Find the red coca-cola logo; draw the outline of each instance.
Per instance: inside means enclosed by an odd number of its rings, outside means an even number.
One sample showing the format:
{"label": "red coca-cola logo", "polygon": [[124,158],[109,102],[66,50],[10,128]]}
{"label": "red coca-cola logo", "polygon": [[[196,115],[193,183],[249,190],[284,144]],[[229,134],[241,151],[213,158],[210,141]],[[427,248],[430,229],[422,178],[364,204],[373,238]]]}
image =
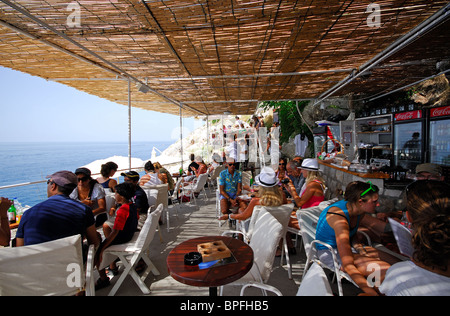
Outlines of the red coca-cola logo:
{"label": "red coca-cola logo", "polygon": [[432,109],[430,113],[431,117],[435,117],[444,116],[450,115],[450,106],[445,106],[443,107]]}
{"label": "red coca-cola logo", "polygon": [[401,113],[396,114],[395,116],[395,120],[398,121],[414,119],[417,119],[422,117],[422,113],[421,110],[416,110],[418,111],[412,111]]}

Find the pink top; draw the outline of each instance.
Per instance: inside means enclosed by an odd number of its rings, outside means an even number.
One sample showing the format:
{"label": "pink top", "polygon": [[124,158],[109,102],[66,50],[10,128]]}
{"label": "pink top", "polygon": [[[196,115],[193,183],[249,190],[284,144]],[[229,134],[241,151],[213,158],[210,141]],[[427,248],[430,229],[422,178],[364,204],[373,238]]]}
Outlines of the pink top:
{"label": "pink top", "polygon": [[[304,209],[315,206],[319,205],[325,199],[324,195],[320,196],[312,196],[307,202],[303,204],[301,208]],[[292,214],[291,218],[289,222],[289,226],[298,229],[300,229],[298,221],[296,214],[296,211],[293,211]],[[322,182],[315,180],[314,180],[313,181],[320,183]]]}
{"label": "pink top", "polygon": [[312,196],[307,202],[302,205],[302,209],[311,207],[319,205],[323,200],[324,202],[324,195],[320,196]]}

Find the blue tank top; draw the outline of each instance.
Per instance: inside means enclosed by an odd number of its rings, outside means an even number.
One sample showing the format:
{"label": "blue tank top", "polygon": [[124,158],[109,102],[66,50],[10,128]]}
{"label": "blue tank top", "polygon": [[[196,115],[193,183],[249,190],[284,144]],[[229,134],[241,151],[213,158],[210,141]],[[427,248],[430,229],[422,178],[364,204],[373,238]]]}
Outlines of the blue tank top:
{"label": "blue tank top", "polygon": [[[335,250],[337,247],[336,238],[334,230],[328,223],[326,219],[326,215],[331,207],[336,207],[342,210],[346,217],[349,224],[350,234],[350,238],[356,234],[359,225],[360,217],[359,215],[357,219],[357,223],[355,227],[350,227],[349,215],[347,207],[347,201],[341,200],[329,206],[323,210],[319,217],[316,229],[316,239],[326,243],[333,247]],[[318,244],[315,247],[319,250],[327,249],[326,247]]]}
{"label": "blue tank top", "polygon": [[111,179],[108,179],[108,180],[102,183],[101,184],[103,188],[108,189],[109,187],[109,183]]}

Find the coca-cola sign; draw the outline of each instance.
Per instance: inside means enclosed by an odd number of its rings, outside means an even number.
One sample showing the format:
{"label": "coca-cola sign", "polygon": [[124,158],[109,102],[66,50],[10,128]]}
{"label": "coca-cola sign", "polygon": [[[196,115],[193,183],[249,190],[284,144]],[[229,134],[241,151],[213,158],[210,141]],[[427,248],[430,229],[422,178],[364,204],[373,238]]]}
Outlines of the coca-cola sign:
{"label": "coca-cola sign", "polygon": [[414,110],[416,111],[411,111],[407,112],[399,113],[395,115],[395,121],[401,121],[405,120],[418,119],[422,118],[422,111],[420,110]]}
{"label": "coca-cola sign", "polygon": [[433,117],[447,116],[450,115],[450,106],[443,106],[445,107],[434,108],[430,110],[430,116]]}

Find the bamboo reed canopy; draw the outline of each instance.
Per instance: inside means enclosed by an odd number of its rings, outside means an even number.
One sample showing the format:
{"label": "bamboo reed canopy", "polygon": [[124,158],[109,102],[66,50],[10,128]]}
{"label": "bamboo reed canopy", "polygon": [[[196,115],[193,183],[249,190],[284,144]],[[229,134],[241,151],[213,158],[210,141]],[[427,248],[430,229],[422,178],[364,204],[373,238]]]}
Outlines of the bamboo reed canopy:
{"label": "bamboo reed canopy", "polygon": [[[24,0],[12,1],[0,0],[0,65],[64,84],[111,101],[125,105],[128,101],[128,79],[132,86],[131,103],[134,107],[179,115],[180,105],[185,116],[222,114],[225,110],[235,114],[252,114],[260,100],[318,99],[347,79],[356,78],[332,93],[335,96],[357,93],[376,95],[436,73],[436,62],[449,57],[449,25],[448,18],[413,38],[411,42],[371,67],[370,75],[360,76],[365,66],[410,32],[438,14],[446,15],[449,1],[390,0],[370,1],[336,1],[332,0],[286,1],[251,1],[231,0],[227,1],[189,0],[153,1],[121,0],[45,0]],[[369,6],[372,2],[379,5],[379,12]],[[138,92],[139,88],[146,89],[148,93]]]}

